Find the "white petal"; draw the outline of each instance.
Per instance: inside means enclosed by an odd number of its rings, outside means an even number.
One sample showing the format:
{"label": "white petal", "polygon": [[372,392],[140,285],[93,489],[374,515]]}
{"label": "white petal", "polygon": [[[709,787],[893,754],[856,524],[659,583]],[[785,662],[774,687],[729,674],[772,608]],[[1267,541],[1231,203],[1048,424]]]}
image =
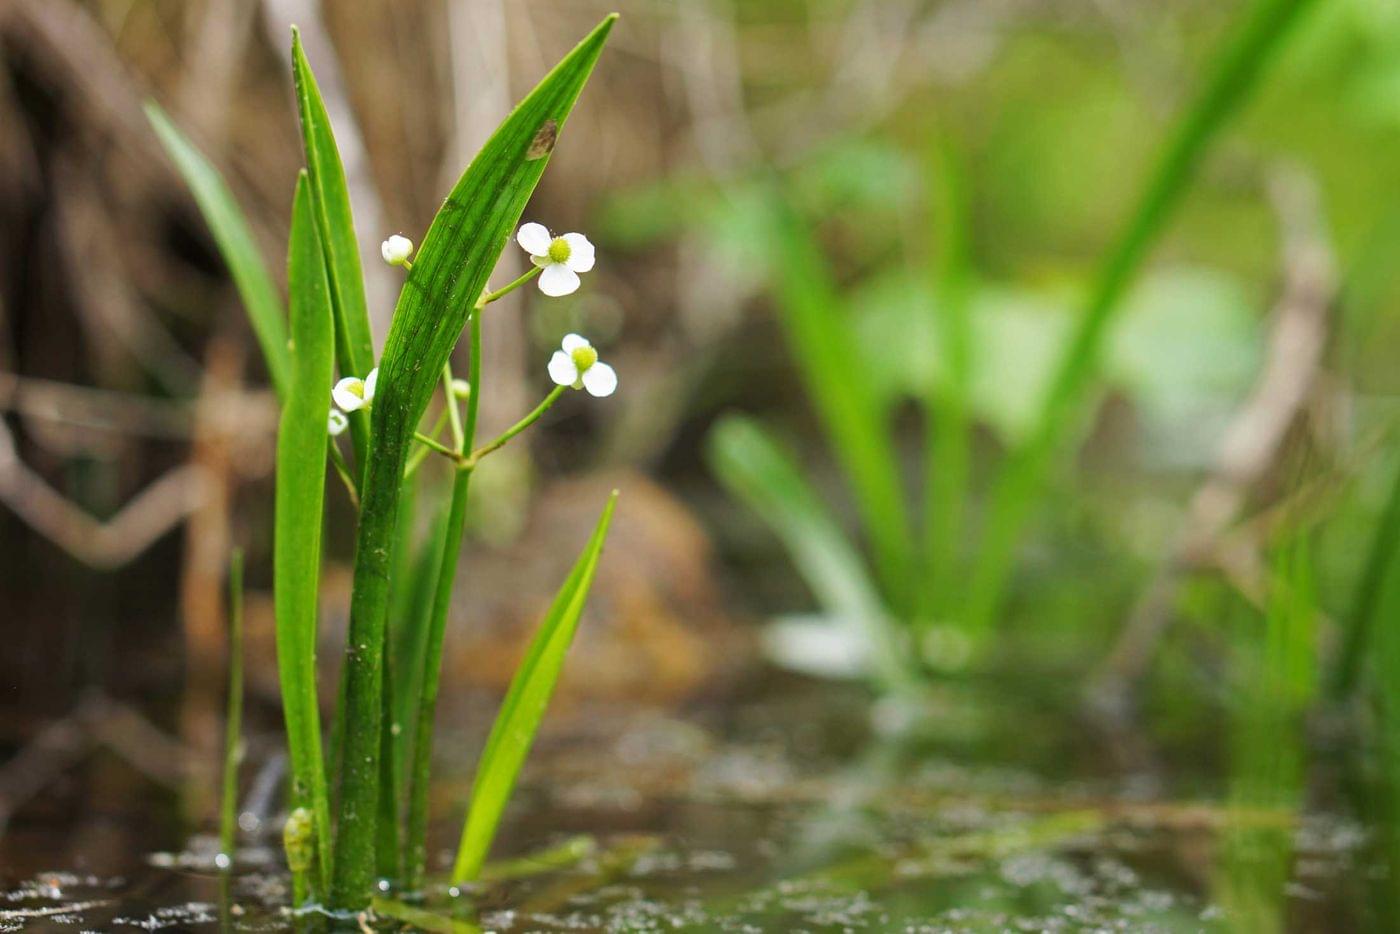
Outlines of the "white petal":
{"label": "white petal", "polygon": [[536,256],[542,256],[547,255],[552,238],[547,228],[541,224],[532,222],[524,225],[519,230],[516,238],[519,245],[529,253]]}
{"label": "white petal", "polygon": [[334,385],[332,396],[337,406],[346,413],[362,409],[367,403],[364,394],[364,381],[354,376],[343,378]]}
{"label": "white petal", "polygon": [[328,432],[330,436],[336,437],[343,433],[348,426],[348,419],[342,412],[334,408],[330,408],[328,415]]}
{"label": "white petal", "polygon": [[540,290],[546,295],[553,297],[569,295],[578,289],[580,282],[578,275],[564,264],[555,263],[545,267],[539,278]]}
{"label": "white petal", "polygon": [[578,349],[591,346],[590,342],[585,338],[575,333],[569,333],[561,340],[561,345],[564,352],[569,354]]}
{"label": "white petal", "polygon": [[572,386],[578,381],[579,377],[577,368],[569,354],[562,351],[555,351],[548,364],[548,371],[551,378],[557,385],[566,386]]}
{"label": "white petal", "polygon": [[368,374],[364,384],[364,395],[366,403],[371,402],[375,396],[377,380],[379,370],[377,366]]}
{"label": "white petal", "polygon": [[562,238],[569,244],[570,254],[567,264],[569,268],[578,273],[588,272],[593,269],[595,262],[595,248],[582,233],[565,233]]}
{"label": "white petal", "polygon": [[618,381],[614,368],[602,362],[596,362],[582,374],[582,382],[586,390],[595,397],[605,397],[611,395],[617,388]]}

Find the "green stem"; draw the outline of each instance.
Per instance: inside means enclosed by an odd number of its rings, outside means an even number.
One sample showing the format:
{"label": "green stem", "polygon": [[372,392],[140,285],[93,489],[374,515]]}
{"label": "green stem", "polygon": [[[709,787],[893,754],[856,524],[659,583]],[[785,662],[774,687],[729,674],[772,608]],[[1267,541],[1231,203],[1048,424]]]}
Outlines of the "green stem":
{"label": "green stem", "polygon": [[[444,411],[448,417],[451,428],[454,448],[459,451],[464,450],[464,442],[463,427],[457,398],[453,388],[453,374],[450,362],[444,365],[443,380],[445,399]],[[434,437],[439,432],[433,431]]]}
{"label": "green stem", "polygon": [[536,422],[558,399],[568,387],[564,386],[556,386],[535,409],[492,441],[473,452],[462,465],[463,471],[469,471],[475,468],[480,459],[500,448],[513,438]]}
{"label": "green stem", "polygon": [[[381,752],[379,762],[379,785],[377,823],[375,848],[376,872],[382,880],[396,881],[400,877],[398,806],[399,800],[398,771],[395,766],[395,757],[390,753],[394,743],[393,729],[394,721],[393,697],[397,675],[390,660],[390,640],[385,639],[383,649],[383,682],[381,696]],[[400,548],[406,544],[400,540]]]}
{"label": "green stem", "polygon": [[[538,276],[542,271],[542,267],[533,266],[530,270],[500,289],[483,295],[476,304],[476,308],[480,309],[486,305],[496,301]],[[472,386],[475,390],[475,382]]]}
{"label": "green stem", "polygon": [[356,482],[334,438],[328,438],[328,451],[331,462],[346,489],[352,504],[357,508],[359,504],[359,496]]}
{"label": "green stem", "polygon": [[1046,396],[1030,438],[1011,457],[994,486],[986,532],[972,578],[966,615],[969,629],[977,633],[989,627],[1000,611],[1011,566],[1023,526],[1039,496],[1055,454],[1073,432],[1096,375],[1100,350],[1125,293],[1183,194],[1209,144],[1251,93],[1264,69],[1302,13],[1316,0],[1258,0],[1249,19],[1220,58],[1197,100],[1178,125],[1138,203],[1137,209],[1101,268],[1087,304]]}
{"label": "green stem", "polygon": [[[404,479],[410,479],[425,459],[433,452],[429,448],[420,446],[411,453],[405,468]],[[443,427],[447,424],[448,413],[445,408],[439,415],[428,435],[435,438],[441,433]]]}
{"label": "green stem", "polygon": [[[421,888],[426,868],[426,841],[428,814],[428,789],[431,766],[433,727],[441,674],[441,663],[446,624],[463,537],[472,469],[461,469],[455,473],[440,567],[438,572],[423,667],[421,692],[414,737],[407,825],[407,856],[405,868],[405,885],[410,892]],[[468,398],[461,453],[465,454],[474,440],[478,418],[481,352],[481,316],[479,308],[470,318],[470,345],[469,378],[473,390]]]}
{"label": "green stem", "polygon": [[366,469],[355,552],[350,622],[345,655],[343,734],[339,774],[341,784],[331,889],[331,908],[357,911],[368,903],[373,883],[377,828],[382,717],[383,661],[390,576],[400,488],[412,433],[411,427],[403,424],[403,411],[387,404],[375,407],[375,447]]}
{"label": "green stem", "polygon": [[229,859],[225,868],[231,868],[236,846],[237,816],[238,768],[242,754],[241,727],[243,704],[243,556],[241,549],[234,549],[231,557],[229,573],[229,601],[230,653],[228,675],[228,693],[226,713],[220,832],[220,852]]}
{"label": "green stem", "polygon": [[444,455],[454,460],[459,460],[461,456],[459,452],[431,437],[415,431],[413,435],[413,439],[420,444],[433,451]]}

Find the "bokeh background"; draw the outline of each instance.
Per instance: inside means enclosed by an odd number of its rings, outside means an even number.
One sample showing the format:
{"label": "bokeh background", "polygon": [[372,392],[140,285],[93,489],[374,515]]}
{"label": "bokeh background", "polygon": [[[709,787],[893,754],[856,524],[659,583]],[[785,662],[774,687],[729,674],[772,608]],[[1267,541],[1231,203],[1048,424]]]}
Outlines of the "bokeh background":
{"label": "bokeh background", "polygon": [[[836,670],[849,645],[785,652],[760,636],[762,622],[817,606],[780,540],[714,478],[705,451],[712,426],[735,411],[754,415],[792,446],[817,491],[851,519],[842,480],[774,309],[783,278],[768,211],[775,198],[811,233],[852,335],[837,364],[872,384],[912,492],[921,482],[922,398],[947,372],[932,267],[946,240],[937,169],[952,154],[962,168],[973,314],[971,528],[989,465],[1025,436],[1091,276],[1128,216],[1163,142],[1246,4],[1232,0],[536,0],[10,0],[0,6],[0,748],[31,765],[0,768],[0,820],[30,813],[26,826],[59,824],[72,800],[117,802],[214,767],[225,656],[224,584],[230,548],[243,547],[249,563],[250,690],[265,733],[276,728],[269,580],[275,406],[246,319],[208,230],[141,111],[154,97],[227,176],[272,267],[281,271],[292,186],[302,160],[287,65],[289,23],[300,25],[344,149],[378,341],[383,342],[400,274],[377,260],[378,241],[394,231],[419,239],[453,180],[510,107],[606,11],[623,16],[525,217],[591,237],[600,260],[579,294],[557,301],[524,289],[486,319],[484,431],[506,427],[544,392],[547,356],[569,329],[587,334],[622,377],[619,393],[602,401],[571,393],[527,440],[482,468],[447,662],[452,691],[490,704],[608,489],[624,490],[619,523],[562,690],[577,702],[679,711],[728,702],[778,678],[763,649]],[[1389,488],[1400,313],[1400,6],[1388,0],[1325,0],[1296,32],[1239,118],[1221,135],[1131,293],[1105,350],[1094,416],[1059,466],[1022,546],[993,656],[975,677],[1072,701],[1092,673],[1130,677],[1167,765],[1219,761],[1232,621],[1253,601],[1278,528],[1313,527],[1319,605],[1347,606]],[[345,505],[330,517],[325,658],[344,627],[353,521]],[[128,820],[64,838],[63,852],[139,847],[143,832]],[[946,675],[959,679],[963,648],[950,630],[939,652]],[[91,735],[117,768],[56,767],[88,756]],[[1345,639],[1324,613],[1322,652]],[[512,245],[495,280],[525,268]]]}

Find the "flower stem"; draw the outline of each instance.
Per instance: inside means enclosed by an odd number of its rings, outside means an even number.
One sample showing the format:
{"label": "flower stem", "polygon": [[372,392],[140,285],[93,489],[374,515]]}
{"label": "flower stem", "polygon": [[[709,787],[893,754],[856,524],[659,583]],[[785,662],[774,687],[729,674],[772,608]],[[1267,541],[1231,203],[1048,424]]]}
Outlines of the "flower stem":
{"label": "flower stem", "polygon": [[535,409],[492,441],[476,450],[463,461],[461,470],[468,471],[473,470],[480,459],[498,449],[538,420],[558,399],[568,387],[564,386],[556,386]]}
{"label": "flower stem", "polygon": [[[407,462],[404,473],[404,479],[409,479],[432,451],[426,447],[419,447],[413,451]],[[448,413],[445,408],[439,415],[427,436],[435,438],[439,436],[448,419]]]}
{"label": "flower stem", "polygon": [[420,432],[414,432],[413,439],[427,448],[455,460],[460,461],[461,457],[459,452],[433,438],[426,435]]}
{"label": "flower stem", "polygon": [[[428,791],[431,762],[434,718],[440,683],[442,654],[446,623],[464,531],[470,481],[472,470],[459,470],[455,473],[440,567],[438,572],[423,663],[423,669],[410,775],[405,867],[405,884],[408,891],[416,891],[421,887],[426,867],[426,839],[428,812]],[[481,314],[478,308],[470,318],[470,353],[468,377],[473,389],[467,401],[466,419],[458,456],[463,456],[473,443],[478,419],[479,391],[481,372]]]}
{"label": "flower stem", "polygon": [[352,504],[358,509],[359,499],[357,485],[343,455],[332,437],[328,442],[329,457],[337,473],[344,484]]}
{"label": "flower stem", "polygon": [[531,269],[515,280],[498,290],[484,294],[477,303],[476,307],[481,308],[503,297],[531,280],[542,272],[542,267],[532,266]]}
{"label": "flower stem", "polygon": [[450,361],[444,365],[443,380],[445,403],[445,409],[450,423],[454,447],[459,451],[464,449],[464,438],[460,412],[457,399],[453,389],[453,376]]}

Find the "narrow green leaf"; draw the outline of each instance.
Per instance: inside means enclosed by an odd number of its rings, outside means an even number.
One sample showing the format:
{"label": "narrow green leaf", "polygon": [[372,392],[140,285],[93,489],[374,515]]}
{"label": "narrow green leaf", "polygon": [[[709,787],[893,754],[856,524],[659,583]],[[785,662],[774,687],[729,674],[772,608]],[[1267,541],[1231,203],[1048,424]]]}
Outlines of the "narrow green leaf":
{"label": "narrow green leaf", "polygon": [[541,133],[552,138],[561,130],[595,63],[616,17],[609,16],[547,75],[492,136],[448,196],[425,237],[399,299],[382,358],[373,415],[374,450],[369,459],[361,497],[347,663],[346,725],[332,903],[335,908],[360,908],[367,902],[373,878],[375,806],[378,790],[383,646],[393,537],[401,479],[412,437],[449,355],[550,158],[539,150]]}
{"label": "narrow green leaf", "polygon": [[274,552],[274,596],[278,663],[293,779],[293,807],[306,807],[313,813],[319,866],[314,876],[324,880],[330,861],[330,828],[326,781],[322,757],[315,660],[324,489],[326,469],[327,403],[333,372],[333,327],[323,257],[314,221],[307,174],[299,175],[293,209],[288,265],[292,338],[289,348],[290,378],[279,426],[276,465]]}
{"label": "narrow green leaf", "polygon": [[[356,235],[344,168],[319,88],[303,49],[298,29],[292,28],[292,56],[294,84],[317,226],[323,248],[335,324],[337,362],[342,376],[365,377],[374,366],[374,351]],[[358,472],[362,472],[368,452],[368,419],[362,411],[350,415]]]}
{"label": "narrow green leaf", "polygon": [[598,564],[618,495],[616,491],[611,495],[592,536],[552,604],[515,675],[487,741],[476,771],[468,813],[452,874],[453,881],[459,883],[475,879],[480,872],[523,763],[528,754],[561,671],[566,653],[576,632]]}
{"label": "narrow green leaf", "polygon": [[[1340,698],[1350,694],[1357,684],[1383,620],[1400,618],[1396,614],[1400,604],[1390,605],[1388,614],[1386,595],[1395,589],[1395,583],[1400,581],[1400,467],[1398,465],[1387,501],[1374,531],[1362,572],[1347,615],[1342,644],[1331,686],[1332,695]],[[1382,683],[1390,684],[1393,676],[1400,671],[1383,669],[1379,672]]]}
{"label": "narrow green leaf", "polygon": [[863,370],[853,364],[852,349],[857,343],[847,311],[826,269],[827,265],[813,236],[779,197],[772,198],[774,259],[772,271],[777,285],[779,317],[806,388],[852,490],[875,557],[876,568],[891,608],[900,613],[909,608],[913,545],[896,452],[887,429],[887,419]]}
{"label": "narrow green leaf", "polygon": [[1095,383],[1101,351],[1126,292],[1175,209],[1181,203],[1199,163],[1224,126],[1256,90],[1261,77],[1293,27],[1317,0],[1257,0],[1243,25],[1215,61],[1200,94],[1178,122],[1128,222],[1102,264],[1070,343],[1042,404],[1031,438],[1013,455],[994,485],[984,538],[970,586],[966,619],[973,632],[985,631],[999,612],[1020,532],[1038,497],[1056,452],[1077,434],[1078,423]]}
{"label": "narrow green leaf", "polygon": [[940,344],[947,361],[947,379],[940,385],[932,385],[925,401],[926,423],[924,549],[918,620],[924,626],[945,615],[957,586],[972,463],[972,428],[969,407],[971,389],[972,323],[970,296],[974,269],[971,254],[971,223],[962,159],[950,137],[942,137],[934,144],[928,168],[938,255],[929,263]]}
{"label": "narrow green leaf", "polygon": [[[390,638],[393,644],[390,659],[395,668],[394,697],[394,712],[396,731],[395,763],[405,781],[411,760],[415,721],[422,690],[424,661],[428,650],[435,585],[442,558],[449,511],[448,503],[442,503],[432,521],[426,537],[417,549],[410,566],[404,573],[406,584],[397,628],[390,620]],[[391,603],[399,600],[397,589]]]}
{"label": "narrow green leaf", "polygon": [[730,415],[720,422],[708,436],[706,453],[711,469],[723,485],[762,519],[782,540],[804,580],[826,614],[835,620],[861,628],[872,649],[871,660],[877,676],[890,687],[908,680],[908,670],[893,635],[892,623],[859,554],[819,496],[811,488],[789,454],[765,428],[746,416]]}
{"label": "narrow green leaf", "polygon": [[228,579],[229,657],[220,825],[220,852],[228,858],[230,868],[236,851],[237,820],[238,772],[243,753],[242,718],[244,696],[243,677],[244,632],[243,619],[243,551],[235,548],[231,556]]}
{"label": "narrow green leaf", "polygon": [[286,396],[290,368],[286,315],[277,289],[260,254],[246,220],[219,172],[180,131],[156,103],[148,100],[145,105],[146,114],[167,152],[188,185],[210,229],[237,288],[262,351],[271,380],[280,397]]}

